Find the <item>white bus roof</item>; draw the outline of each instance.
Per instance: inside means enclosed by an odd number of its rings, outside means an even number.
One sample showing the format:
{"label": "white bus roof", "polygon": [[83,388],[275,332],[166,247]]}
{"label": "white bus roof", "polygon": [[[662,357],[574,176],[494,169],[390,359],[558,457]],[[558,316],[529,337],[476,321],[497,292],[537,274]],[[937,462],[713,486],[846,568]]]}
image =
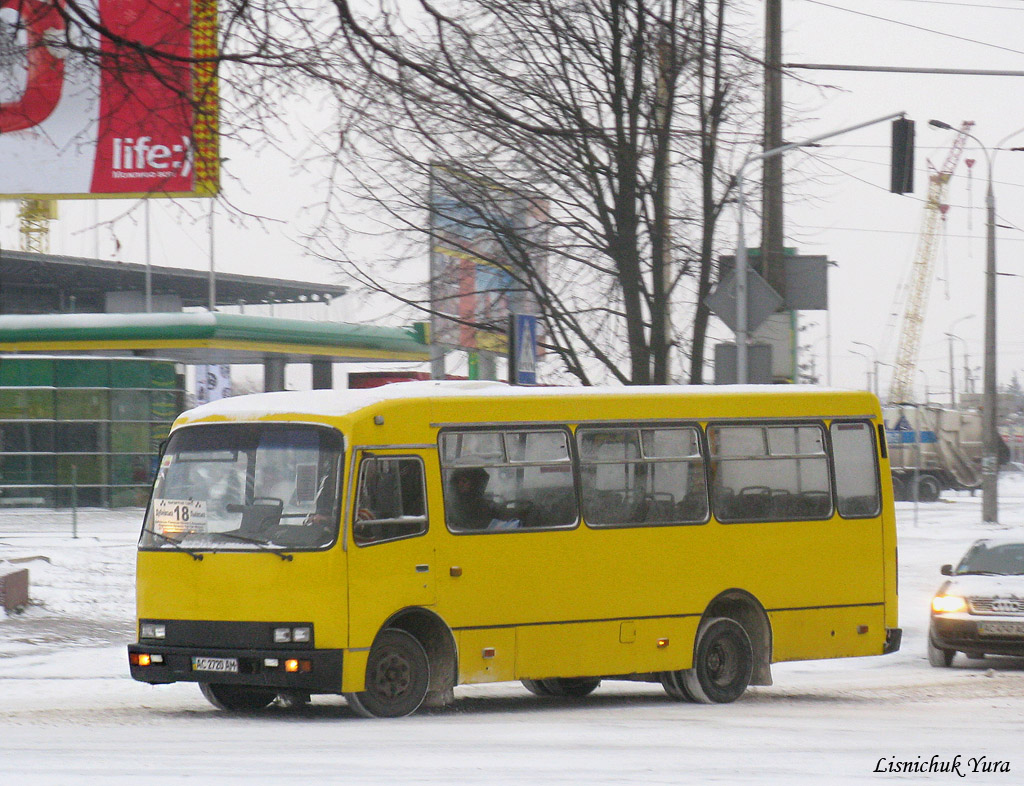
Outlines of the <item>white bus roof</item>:
{"label": "white bus roof", "polygon": [[394,383],[368,389],[291,391],[247,395],[223,399],[196,407],[179,416],[179,422],[192,422],[208,418],[241,421],[248,421],[283,415],[305,414],[322,417],[341,417],[382,402],[400,400],[463,397],[542,397],[566,395],[581,396],[624,396],[649,397],[686,394],[724,397],[755,394],[766,396],[848,394],[852,391],[797,385],[653,386],[532,387],[514,386],[492,381],[442,381],[438,380]]}

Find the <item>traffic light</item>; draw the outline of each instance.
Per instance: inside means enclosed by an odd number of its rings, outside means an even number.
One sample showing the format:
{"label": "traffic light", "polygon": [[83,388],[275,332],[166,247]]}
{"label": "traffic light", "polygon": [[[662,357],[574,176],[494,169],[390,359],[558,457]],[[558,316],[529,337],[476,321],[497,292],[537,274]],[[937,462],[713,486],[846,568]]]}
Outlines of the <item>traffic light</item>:
{"label": "traffic light", "polygon": [[900,194],[913,192],[914,164],[914,121],[904,118],[900,118],[893,121],[892,126],[892,142],[891,179],[890,192]]}

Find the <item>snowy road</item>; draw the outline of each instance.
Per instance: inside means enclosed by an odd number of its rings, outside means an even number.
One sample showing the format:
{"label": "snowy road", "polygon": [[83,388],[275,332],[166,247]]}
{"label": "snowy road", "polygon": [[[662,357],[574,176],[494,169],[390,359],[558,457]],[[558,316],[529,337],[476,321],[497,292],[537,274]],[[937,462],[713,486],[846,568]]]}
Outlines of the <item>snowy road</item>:
{"label": "snowy road", "polygon": [[[939,582],[938,565],[955,560],[973,539],[993,532],[980,526],[980,499],[963,495],[919,509],[916,523],[911,505],[900,506],[901,623],[905,631],[902,652],[886,657],[775,665],[775,686],[752,689],[733,705],[704,706],[671,702],[658,686],[608,682],[589,698],[574,702],[533,697],[517,684],[458,688],[455,706],[395,721],[366,721],[353,716],[340,698],[317,698],[312,706],[296,711],[277,708],[259,716],[231,716],[209,706],[194,685],[147,686],[128,679],[124,644],[132,635],[132,570],[138,513],[88,512],[79,517],[79,538],[71,539],[67,514],[25,516],[0,510],[0,557],[30,568],[34,604],[22,617],[0,617],[0,784],[234,783],[501,784],[686,783],[816,784],[885,782],[1014,784],[1024,782],[1024,660],[991,658],[972,662],[959,655],[952,669],[931,669],[924,656],[928,599]],[[1008,478],[1002,487],[1001,516],[1004,522],[1024,521],[1024,480]],[[898,773],[886,769],[906,762],[952,768],[953,772]],[[986,766],[1010,771],[979,771]]]}

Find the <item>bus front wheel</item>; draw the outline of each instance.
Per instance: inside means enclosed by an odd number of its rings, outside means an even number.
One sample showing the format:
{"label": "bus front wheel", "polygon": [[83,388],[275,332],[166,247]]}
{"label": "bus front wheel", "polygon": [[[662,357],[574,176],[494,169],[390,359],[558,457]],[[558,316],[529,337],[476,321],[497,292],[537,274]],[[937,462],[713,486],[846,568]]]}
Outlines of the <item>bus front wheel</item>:
{"label": "bus front wheel", "polygon": [[253,712],[268,708],[278,696],[276,691],[246,686],[200,683],[199,687],[204,697],[214,706],[222,710],[234,712]]}
{"label": "bus front wheel", "polygon": [[731,618],[711,618],[702,623],[697,635],[692,668],[681,673],[681,681],[686,693],[699,703],[730,703],[739,698],[749,685],[753,668],[753,652],[749,637],[742,625]]}
{"label": "bus front wheel", "polygon": [[367,668],[364,692],[344,694],[352,710],[363,717],[384,718],[408,716],[415,712],[423,702],[429,686],[429,661],[424,648],[414,636],[400,629],[385,629],[379,634],[370,651]]}

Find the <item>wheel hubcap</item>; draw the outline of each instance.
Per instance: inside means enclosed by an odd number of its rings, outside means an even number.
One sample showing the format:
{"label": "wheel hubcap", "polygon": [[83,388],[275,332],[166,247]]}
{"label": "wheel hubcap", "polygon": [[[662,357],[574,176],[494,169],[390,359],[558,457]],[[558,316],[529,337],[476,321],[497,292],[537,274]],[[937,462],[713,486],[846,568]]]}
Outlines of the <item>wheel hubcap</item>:
{"label": "wheel hubcap", "polygon": [[737,671],[737,661],[736,654],[728,644],[720,641],[710,648],[706,661],[708,674],[716,684],[725,685],[735,679]]}
{"label": "wheel hubcap", "polygon": [[396,653],[387,653],[382,656],[376,667],[374,683],[375,691],[379,696],[389,699],[393,699],[401,695],[408,690],[411,683],[411,672],[410,665],[407,660]]}

